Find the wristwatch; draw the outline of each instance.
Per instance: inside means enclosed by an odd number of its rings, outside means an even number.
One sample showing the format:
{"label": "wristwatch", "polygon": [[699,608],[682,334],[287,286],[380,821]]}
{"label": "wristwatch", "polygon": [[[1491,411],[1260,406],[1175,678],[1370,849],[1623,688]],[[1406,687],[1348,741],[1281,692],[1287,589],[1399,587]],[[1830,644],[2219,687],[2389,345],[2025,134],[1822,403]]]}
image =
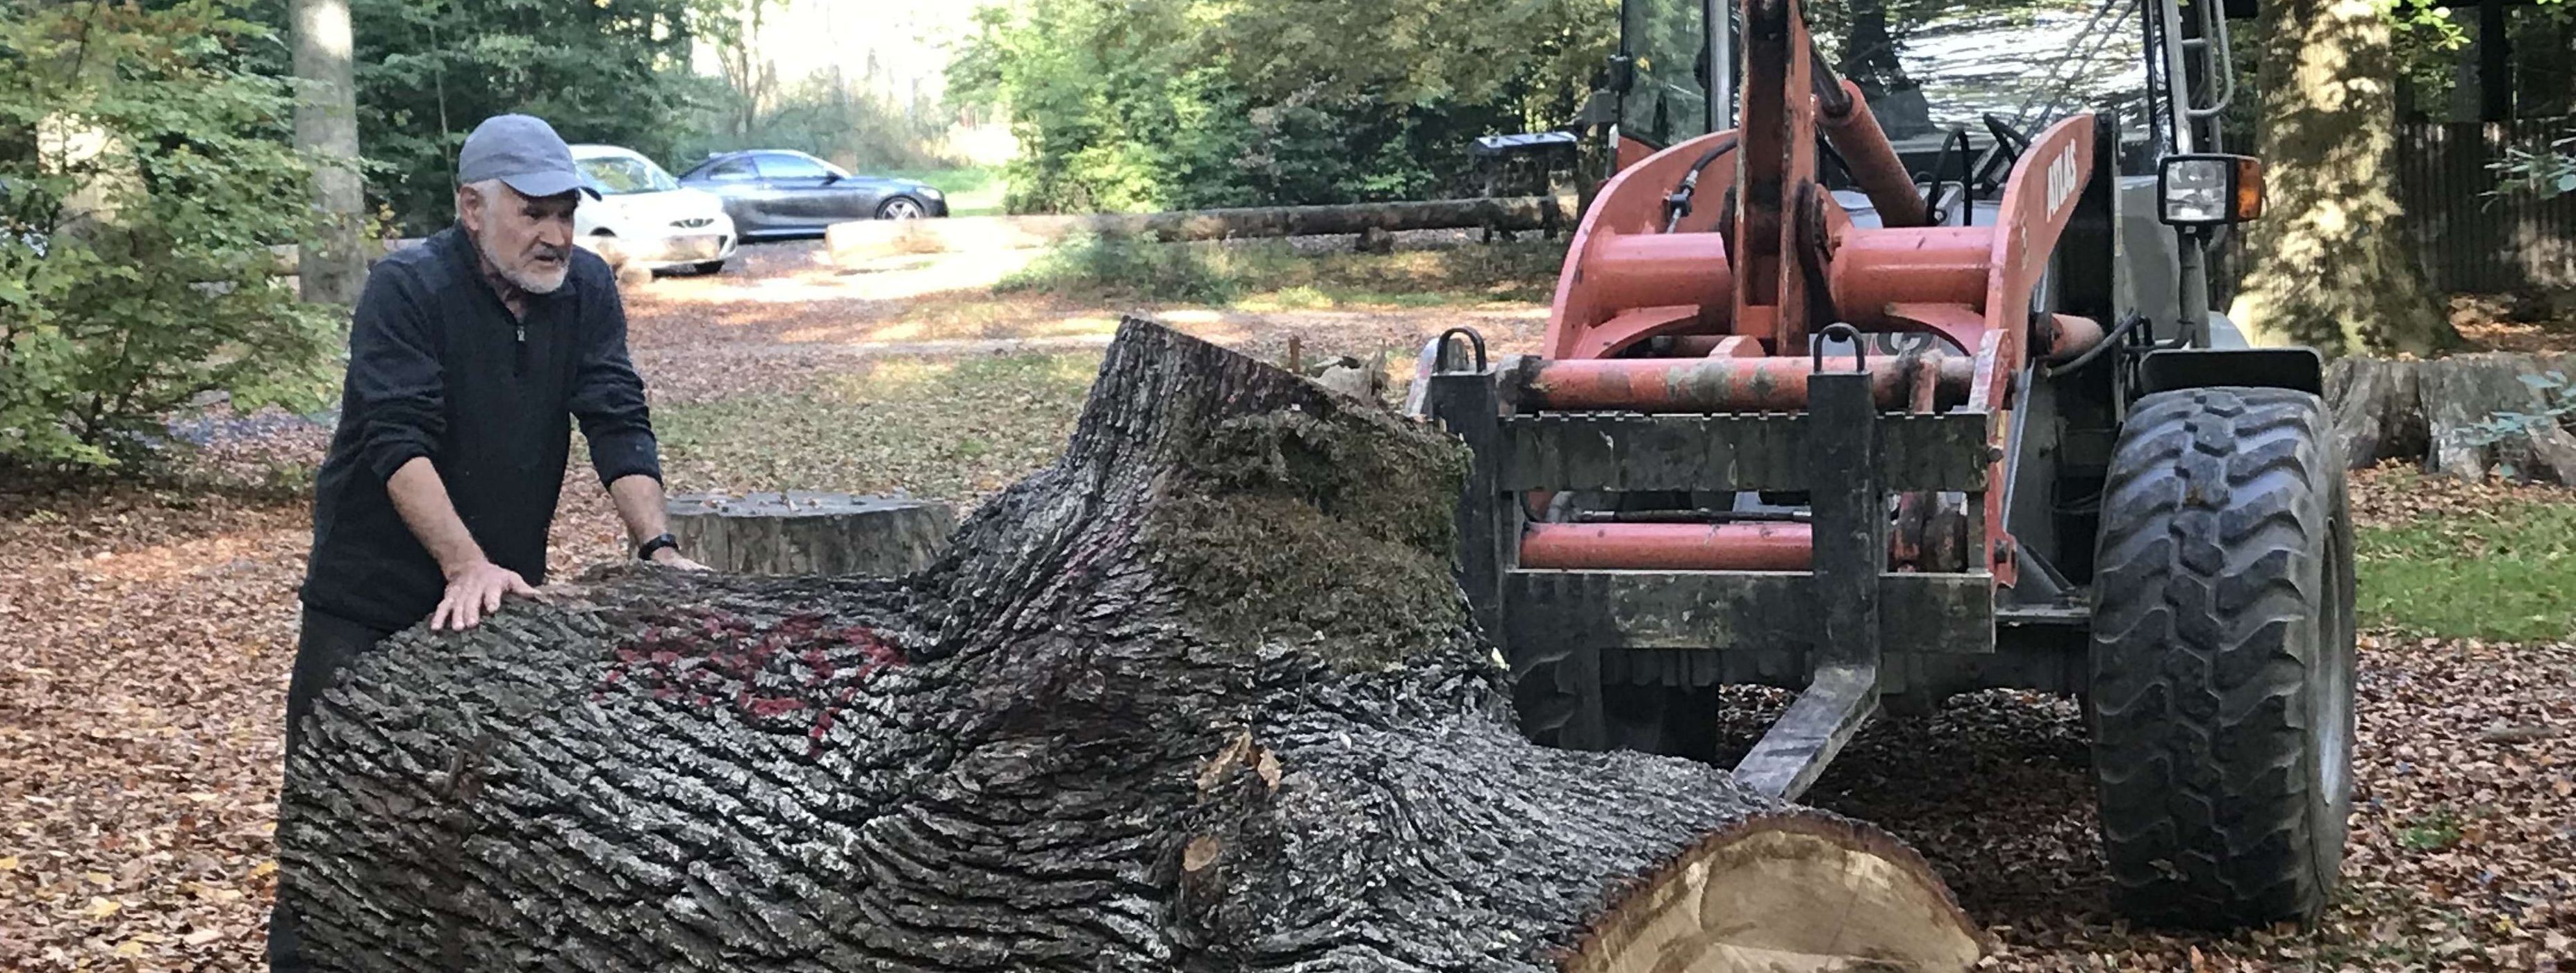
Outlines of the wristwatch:
{"label": "wristwatch", "polygon": [[639,560],[650,561],[658,551],[667,548],[676,549],[678,545],[675,535],[664,533],[643,543],[637,550],[636,555]]}

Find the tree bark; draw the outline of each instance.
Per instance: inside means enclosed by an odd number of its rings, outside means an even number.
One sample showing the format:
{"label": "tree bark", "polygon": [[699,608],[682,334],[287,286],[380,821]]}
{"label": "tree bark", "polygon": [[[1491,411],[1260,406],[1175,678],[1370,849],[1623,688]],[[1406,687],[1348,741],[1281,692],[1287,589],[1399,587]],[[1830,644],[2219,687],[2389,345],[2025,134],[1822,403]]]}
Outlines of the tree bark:
{"label": "tree bark", "polygon": [[752,494],[740,497],[679,495],[668,498],[666,517],[682,552],[713,569],[738,574],[783,575],[816,574],[902,576],[930,566],[945,549],[955,518],[949,505],[932,501],[799,492],[786,494]]}
{"label": "tree bark", "polygon": [[354,46],[348,0],[291,0],[292,68],[301,85],[294,122],[296,148],[321,156],[313,177],[314,203],[323,220],[314,245],[299,251],[297,270],[300,294],[306,301],[355,305],[367,271],[366,255],[359,248],[364,204],[358,172],[359,144],[355,111]]}
{"label": "tree bark", "polygon": [[2285,0],[2261,5],[2260,36],[2264,38],[2259,69],[2262,109],[2258,149],[2268,171],[2266,213],[2246,228],[2250,264],[2229,313],[2256,345],[2308,344],[2334,356],[2372,351],[2425,354],[2461,343],[2435,301],[2422,270],[2399,228],[2402,216],[2397,194],[2394,83],[2399,68],[2385,17],[2371,0]]}
{"label": "tree bark", "polygon": [[1506,672],[1471,626],[1451,572],[1454,502],[1465,464],[1454,439],[1214,346],[1132,319],[1120,329],[1064,458],[979,508],[938,566],[903,580],[700,576],[629,567],[547,605],[516,601],[468,635],[411,630],[351,665],[319,702],[280,809],[285,895],[304,918],[306,942],[327,965],[348,969],[1123,970],[1960,969],[1978,958],[1977,935],[1918,856],[1868,826],[1752,794],[1720,770],[1669,758],[1540,749],[1514,730]]}

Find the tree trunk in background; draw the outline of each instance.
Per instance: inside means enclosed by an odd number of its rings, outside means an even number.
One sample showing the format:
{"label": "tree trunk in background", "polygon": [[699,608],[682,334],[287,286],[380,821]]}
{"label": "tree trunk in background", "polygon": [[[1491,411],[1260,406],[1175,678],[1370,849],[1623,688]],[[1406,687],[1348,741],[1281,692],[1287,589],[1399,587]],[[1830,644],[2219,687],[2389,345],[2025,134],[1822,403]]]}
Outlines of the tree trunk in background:
{"label": "tree trunk in background", "polygon": [[290,0],[293,71],[305,90],[300,92],[294,122],[296,147],[327,157],[314,173],[314,204],[326,220],[313,246],[300,249],[297,270],[301,294],[306,301],[355,305],[363,285],[368,263],[358,244],[363,218],[363,198],[356,162],[359,157],[358,128],[355,113],[354,44],[348,0]]}
{"label": "tree trunk in background", "polygon": [[2402,232],[2397,190],[2394,83],[2397,67],[2388,24],[2373,0],[2284,0],[2262,4],[2260,80],[2262,115],[2259,150],[2268,171],[2266,215],[2246,228],[2250,264],[2229,314],[2255,344],[2309,344],[2331,355],[2377,351],[2425,353],[2459,344]]}
{"label": "tree trunk in background", "polygon": [[1679,759],[1540,749],[1514,729],[1507,675],[1471,626],[1451,572],[1454,503],[1465,465],[1453,439],[1210,344],[1131,320],[1114,343],[1065,457],[978,509],[939,565],[907,579],[758,579],[630,569],[545,605],[517,601],[466,636],[413,630],[353,664],[319,702],[281,810],[285,889],[325,967],[353,970],[564,968],[638,970],[1407,970],[1963,969],[1979,956],[1975,933],[1919,858],[1869,826],[1755,795],[1721,771]]}

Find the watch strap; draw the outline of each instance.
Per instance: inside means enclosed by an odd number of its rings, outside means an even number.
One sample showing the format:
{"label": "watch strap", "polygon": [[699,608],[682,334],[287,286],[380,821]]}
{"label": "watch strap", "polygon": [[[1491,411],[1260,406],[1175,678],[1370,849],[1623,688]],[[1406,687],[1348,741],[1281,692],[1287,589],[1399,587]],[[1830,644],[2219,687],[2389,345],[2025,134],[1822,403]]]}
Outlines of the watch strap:
{"label": "watch strap", "polygon": [[667,532],[646,541],[637,549],[636,556],[638,560],[651,560],[658,551],[667,548],[676,549],[678,544],[675,536]]}

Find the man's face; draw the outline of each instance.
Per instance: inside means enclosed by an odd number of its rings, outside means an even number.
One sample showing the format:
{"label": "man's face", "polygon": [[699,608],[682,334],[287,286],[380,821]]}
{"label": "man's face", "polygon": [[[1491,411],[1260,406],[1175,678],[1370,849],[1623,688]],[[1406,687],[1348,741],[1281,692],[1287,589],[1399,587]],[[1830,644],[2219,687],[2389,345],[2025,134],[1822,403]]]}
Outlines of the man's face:
{"label": "man's face", "polygon": [[527,198],[505,184],[494,184],[488,194],[471,187],[460,189],[459,209],[485,260],[510,284],[530,294],[548,294],[560,287],[567,276],[572,243],[574,214],[581,193],[576,191],[545,198]]}

